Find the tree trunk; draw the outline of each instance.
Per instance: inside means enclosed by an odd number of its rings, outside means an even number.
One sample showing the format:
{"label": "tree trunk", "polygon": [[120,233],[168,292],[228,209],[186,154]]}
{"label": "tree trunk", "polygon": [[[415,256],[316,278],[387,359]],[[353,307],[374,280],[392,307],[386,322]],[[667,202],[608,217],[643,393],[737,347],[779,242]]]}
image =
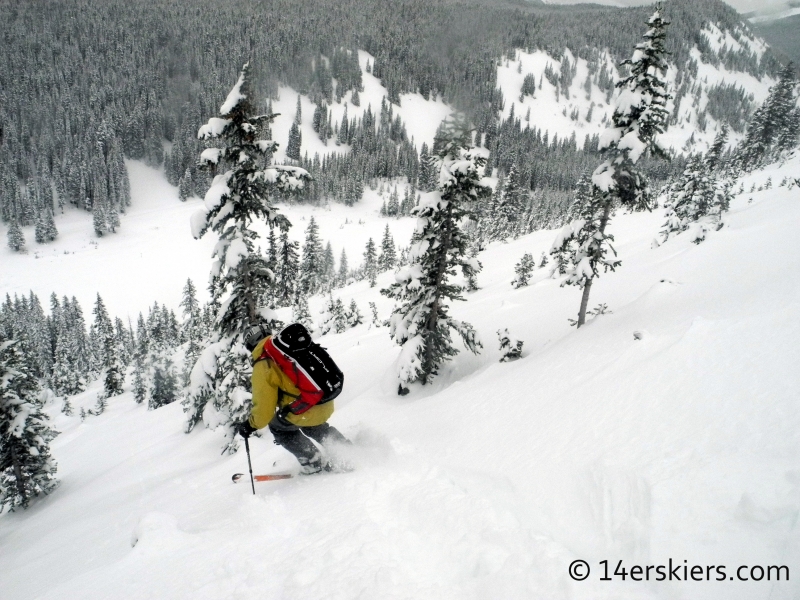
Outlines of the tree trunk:
{"label": "tree trunk", "polygon": [[17,458],[15,446],[12,439],[10,443],[11,455],[12,463],[17,485],[18,493],[22,496],[23,500],[28,500],[25,491],[24,480],[20,464]]}
{"label": "tree trunk", "polygon": [[583,291],[578,318],[577,324],[577,328],[579,328],[585,324],[585,318],[591,287],[593,282],[593,278],[588,280],[584,286]]}
{"label": "tree trunk", "polygon": [[[588,279],[584,286],[577,324],[577,328],[579,328],[585,324],[585,320],[589,297],[594,277]],[[612,197],[609,197],[604,209],[600,224],[599,232],[602,237],[608,223],[612,201]]]}
{"label": "tree trunk", "polygon": [[251,288],[249,262],[245,261],[243,277],[245,286],[245,297],[247,309],[248,325],[255,325],[257,322],[257,318],[255,302]]}

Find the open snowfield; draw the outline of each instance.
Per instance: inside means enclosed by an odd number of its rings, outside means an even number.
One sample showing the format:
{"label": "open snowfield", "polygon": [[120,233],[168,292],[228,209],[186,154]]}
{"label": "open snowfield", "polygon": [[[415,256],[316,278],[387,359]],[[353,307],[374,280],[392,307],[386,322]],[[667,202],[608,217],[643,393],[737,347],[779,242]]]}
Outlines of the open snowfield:
{"label": "open snowfield", "polygon": [[[482,253],[481,289],[453,307],[453,314],[474,324],[484,343],[482,355],[460,354],[431,385],[398,398],[393,367],[399,351],[385,329],[365,325],[321,339],[347,376],[332,422],[357,443],[349,454],[355,472],[257,484],[255,497],[247,484],[231,484],[230,474],[247,471],[246,455],[220,456],[221,435],[206,429],[185,436],[179,403],[150,412],[127,393],[114,399],[105,414],[83,421],[61,415],[59,399],[48,406],[60,435],[52,444],[62,486],[28,510],[0,515],[0,596],[3,600],[54,599],[459,599],[786,599],[798,597],[800,486],[800,324],[800,257],[796,244],[800,192],[777,186],[784,176],[800,174],[800,158],[743,178],[746,191],[772,177],[773,189],[739,195],[725,219],[726,226],[695,246],[685,233],[652,250],[651,243],[664,220],[662,212],[616,216],[611,227],[623,266],[594,283],[590,307],[605,302],[611,311],[576,331],[566,321],[577,313],[580,293],[537,271],[529,287],[512,289],[513,267],[523,253],[548,251],[556,232],[541,231]],[[99,290],[113,315],[138,314],[156,299],[175,308],[186,276],[205,282],[213,239],[191,240],[187,219],[200,201],[181,202],[157,172],[129,162],[135,202],[118,235],[99,240],[100,251],[91,246],[90,220],[59,221],[60,239],[36,256],[30,231],[28,256],[0,250],[3,291],[75,294],[86,309]],[[321,237],[357,265],[369,234],[377,238],[388,221],[398,244],[407,244],[414,221],[379,218],[377,193],[355,207],[283,207],[299,240],[311,214],[321,223]],[[725,581],[652,581],[602,581],[602,566],[667,565],[671,558],[676,565],[725,566]],[[291,471],[297,463],[266,435],[251,442],[255,472]],[[392,305],[377,292],[394,277],[386,272],[372,290],[365,281],[336,292],[347,302],[354,297],[365,316],[371,300],[385,319]],[[728,580],[740,565],[788,565],[790,582]],[[525,342],[523,359],[500,364],[495,331],[505,328]],[[567,568],[575,559],[587,560],[593,572],[584,582],[571,581]],[[94,405],[97,386],[73,400],[76,407]]]}

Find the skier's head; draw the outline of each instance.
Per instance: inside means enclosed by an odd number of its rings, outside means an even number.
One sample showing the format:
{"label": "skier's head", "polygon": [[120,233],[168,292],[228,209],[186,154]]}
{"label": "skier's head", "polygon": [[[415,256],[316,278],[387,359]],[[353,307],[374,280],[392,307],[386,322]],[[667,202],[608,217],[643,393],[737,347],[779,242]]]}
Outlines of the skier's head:
{"label": "skier's head", "polygon": [[271,329],[267,323],[263,322],[251,326],[243,333],[243,341],[248,351],[252,352],[261,340],[262,340],[271,334]]}

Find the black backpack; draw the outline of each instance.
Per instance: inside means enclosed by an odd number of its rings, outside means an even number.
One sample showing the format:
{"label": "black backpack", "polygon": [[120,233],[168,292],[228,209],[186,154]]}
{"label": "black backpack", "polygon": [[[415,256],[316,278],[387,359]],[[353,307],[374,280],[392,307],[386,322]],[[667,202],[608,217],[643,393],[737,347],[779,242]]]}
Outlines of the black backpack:
{"label": "black backpack", "polygon": [[317,404],[322,404],[333,400],[342,392],[344,375],[325,349],[311,340],[310,334],[304,326],[296,322],[286,327],[267,341],[264,345],[264,350],[259,360],[269,358],[288,376],[300,391],[299,395],[287,408],[294,414],[301,414]]}

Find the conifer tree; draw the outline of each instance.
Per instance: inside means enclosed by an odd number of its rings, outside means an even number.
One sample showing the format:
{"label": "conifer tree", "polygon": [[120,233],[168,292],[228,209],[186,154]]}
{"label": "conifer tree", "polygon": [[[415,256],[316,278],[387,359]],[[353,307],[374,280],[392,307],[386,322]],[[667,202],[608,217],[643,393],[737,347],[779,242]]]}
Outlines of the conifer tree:
{"label": "conifer tree", "polygon": [[741,171],[750,171],[777,157],[783,152],[790,150],[797,145],[800,134],[800,110],[797,106],[797,85],[793,63],[789,62],[780,72],[778,82],[772,87],[766,100],[754,113],[748,126],[745,138],[738,146],[733,162],[734,167]]}
{"label": "conifer tree", "polygon": [[99,237],[104,236],[109,230],[106,214],[106,208],[104,198],[99,197],[94,199],[92,206],[93,224],[95,234]]}
{"label": "conifer tree", "polygon": [[495,224],[494,239],[503,240],[517,235],[519,222],[521,218],[525,204],[525,192],[520,180],[520,176],[515,163],[512,163],[503,185],[500,200],[495,217]]}
{"label": "conifer tree", "polygon": [[670,97],[662,79],[667,70],[664,43],[668,23],[662,17],[662,7],[660,3],[648,21],[644,41],[637,45],[632,59],[623,61],[629,68],[629,74],[615,84],[620,91],[617,97],[611,125],[601,137],[599,147],[606,159],[592,174],[592,192],[572,209],[579,217],[561,231],[554,246],[570,254],[567,276],[562,285],[576,285],[584,289],[576,323],[579,328],[584,324],[592,282],[603,271],[613,270],[622,263],[608,254],[617,254],[611,245],[614,236],[605,233],[616,203],[633,210],[650,209],[652,197],[646,178],[636,167],[636,163],[648,151],[659,156],[666,156],[656,137],[665,130],[667,113],[666,104]]}
{"label": "conifer tree", "polygon": [[398,191],[396,185],[392,191],[388,202],[386,206],[386,212],[387,216],[399,216],[400,212],[400,207]]}
{"label": "conifer tree", "polygon": [[108,398],[122,394],[125,374],[121,361],[119,344],[111,321],[100,295],[98,293],[94,310],[95,320],[94,326],[97,332],[98,339],[102,346],[98,354],[101,362],[101,367],[105,370],[103,397]]}
{"label": "conifer tree", "polygon": [[333,326],[336,333],[342,333],[346,331],[348,322],[346,311],[341,298],[336,298],[334,305],[333,320]]}
{"label": "conifer tree", "polygon": [[197,297],[196,289],[191,279],[187,279],[182,294],[182,299],[180,305],[183,310],[184,319],[183,324],[183,338],[186,342],[186,349],[184,353],[183,381],[184,385],[188,385],[190,372],[202,350],[202,343],[204,335],[201,310]]}
{"label": "conifer tree", "polygon": [[411,250],[410,265],[400,270],[395,284],[380,292],[396,301],[391,320],[391,335],[401,348],[398,394],[408,393],[407,384],[416,381],[429,382],[444,362],[458,353],[451,343],[450,329],[456,330],[469,350],[477,353],[481,346],[472,327],[449,316],[447,301],[463,300],[461,286],[448,282],[457,268],[470,269],[467,253],[469,240],[459,225],[463,219],[472,217],[473,205],[489,196],[492,190],[482,182],[487,159],[487,151],[471,146],[471,133],[464,119],[458,117],[446,123],[443,136],[436,140],[437,155],[431,163],[437,173],[438,184],[436,192],[414,209],[418,222]]}
{"label": "conifer tree", "polygon": [[307,227],[300,274],[300,293],[307,296],[311,296],[321,290],[324,278],[324,251],[319,235],[319,229],[313,216],[312,216]]}
{"label": "conifer tree", "polygon": [[297,293],[297,287],[300,270],[298,252],[298,242],[289,240],[288,231],[282,231],[280,238],[280,250],[278,258],[278,270],[276,274],[275,288],[275,292],[274,296],[276,305],[280,307],[291,306],[295,301]]}
{"label": "conifer tree", "polygon": [[347,320],[343,303],[340,298],[334,298],[330,293],[321,313],[321,320],[319,328],[320,334],[324,335],[332,331],[335,333],[343,333],[347,328]]}
{"label": "conifer tree", "polygon": [[336,277],[335,268],[335,261],[332,246],[330,242],[328,242],[325,247],[322,263],[322,282],[324,287],[328,288],[333,284]]}
{"label": "conifer tree", "polygon": [[396,263],[396,248],[387,223],[385,227],[384,234],[381,243],[381,252],[378,261],[378,265],[381,272],[393,269]]}
{"label": "conifer tree", "polygon": [[355,327],[363,323],[363,316],[360,312],[356,303],[354,299],[351,299],[350,305],[345,313],[345,319],[348,327]]}
{"label": "conifer tree", "polygon": [[349,275],[349,270],[347,257],[345,249],[343,248],[340,258],[338,274],[337,278],[339,286],[343,286],[347,284],[347,280]]}
{"label": "conifer tree", "polygon": [[312,318],[306,297],[302,295],[299,295],[293,307],[292,320],[296,323],[300,323],[309,329],[313,326],[313,322]]}
{"label": "conifer tree", "polygon": [[8,246],[15,252],[22,252],[25,248],[25,239],[18,222],[17,218],[13,218],[9,226],[7,233]]}
{"label": "conifer tree", "polygon": [[696,223],[692,241],[698,243],[705,239],[709,226],[718,229],[722,227],[722,214],[728,210],[731,199],[731,181],[715,170],[719,163],[717,144],[715,143],[704,157],[690,157],[680,178],[670,186],[666,202],[667,212],[667,220],[661,233],[665,242],[672,233],[679,233],[687,230]]}
{"label": "conifer tree", "polygon": [[378,272],[378,268],[375,243],[372,238],[369,238],[364,254],[364,264],[363,271],[364,277],[368,279],[371,287],[375,286]]}
{"label": "conifer tree", "polygon": [[348,129],[347,104],[345,104],[343,117],[340,125],[336,143],[337,145],[346,144],[348,143]]}
{"label": "conifer tree", "polygon": [[373,302],[369,302],[369,305],[372,318],[370,326],[380,327],[381,323],[379,318],[376,304]]}
{"label": "conifer tree", "polygon": [[297,123],[294,121],[290,129],[288,141],[286,149],[286,156],[291,159],[300,161],[301,155],[302,135]]}
{"label": "conifer tree", "polygon": [[532,255],[529,253],[525,253],[519,262],[515,265],[515,269],[516,278],[512,282],[512,286],[515,288],[519,288],[528,285],[531,274],[536,265]]}
{"label": "conifer tree", "polygon": [[179,182],[178,189],[179,193],[179,197],[181,201],[185,201],[194,194],[194,189],[192,178],[191,169],[187,168],[184,173]]}
{"label": "conifer tree", "polygon": [[205,208],[191,218],[194,237],[199,238],[211,229],[220,237],[214,251],[210,288],[212,305],[217,307],[216,329],[192,373],[193,385],[185,405],[189,414],[188,431],[198,423],[209,399],[213,399],[214,424],[225,424],[227,430],[226,452],[236,451],[234,427],[250,413],[250,356],[240,337],[248,326],[275,315],[263,303],[273,277],[262,254],[256,246],[257,234],[250,225],[253,221],[262,220],[285,231],[291,225],[271,204],[270,191],[276,188],[288,192],[302,188],[308,177],[306,170],[288,166],[263,166],[264,157],[273,155],[278,144],[260,139],[260,135],[267,129],[275,115],[254,115],[254,96],[249,73],[249,64],[245,64],[237,82],[221,107],[219,117],[214,117],[198,131],[198,137],[205,139],[221,138],[225,145],[204,150],[200,162],[212,169],[225,165],[229,170],[216,176],[205,198]]}
{"label": "conifer tree", "polygon": [[167,355],[161,354],[158,361],[154,365],[153,370],[152,383],[149,398],[148,408],[153,410],[175,401],[178,397],[178,380],[177,373],[171,358]]}
{"label": "conifer tree", "polygon": [[502,356],[499,362],[508,362],[519,359],[521,355],[523,345],[523,341],[513,338],[510,334],[507,328],[497,331],[500,344],[500,351],[502,352]]}
{"label": "conifer tree", "polygon": [[49,443],[58,434],[49,427],[47,415],[42,412],[37,396],[39,386],[29,369],[28,363],[18,342],[6,339],[0,331],[0,512],[5,508],[12,510],[20,506],[26,509],[33,498],[49,494],[59,484],[55,478],[56,464],[50,454]]}

